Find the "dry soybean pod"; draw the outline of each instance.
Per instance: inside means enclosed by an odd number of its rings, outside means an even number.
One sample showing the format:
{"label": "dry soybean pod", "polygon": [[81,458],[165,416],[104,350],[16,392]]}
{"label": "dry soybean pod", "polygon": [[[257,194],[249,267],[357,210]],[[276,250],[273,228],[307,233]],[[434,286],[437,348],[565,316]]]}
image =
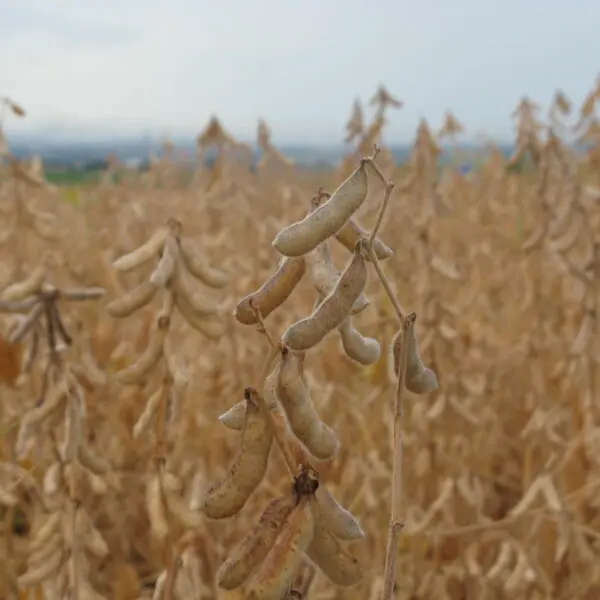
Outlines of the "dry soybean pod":
{"label": "dry soybean pod", "polygon": [[135,363],[118,372],[116,376],[119,381],[123,383],[132,384],[137,383],[152,370],[163,356],[163,344],[169,329],[169,317],[162,315],[157,320],[156,325],[151,333],[149,343],[144,352]]}
{"label": "dry soybean pod", "polygon": [[333,583],[342,586],[351,586],[360,582],[364,575],[363,569],[359,562],[345,550],[329,529],[327,521],[317,501],[313,497],[309,501],[313,517],[314,529],[312,540],[306,552],[307,556],[314,562]]}
{"label": "dry soybean pod", "polygon": [[363,365],[371,365],[375,363],[379,360],[381,352],[381,348],[379,343],[376,339],[365,337],[353,326],[350,316],[343,321],[338,329],[340,333],[344,351],[348,357]]}
{"label": "dry soybean pod", "polygon": [[[352,218],[334,235],[336,239],[349,250],[352,251],[359,240],[368,237],[369,233]],[[373,249],[376,255],[379,260],[384,260],[392,256],[394,251],[386,245],[377,236],[373,241]],[[365,260],[370,261],[368,255]]]}
{"label": "dry soybean pod", "polygon": [[170,232],[170,227],[164,226],[158,229],[144,244],[132,252],[122,256],[113,262],[113,267],[120,272],[127,272],[151,260],[163,247]]}
{"label": "dry soybean pod", "polygon": [[258,323],[257,318],[252,306],[259,310],[263,319],[285,302],[304,275],[306,268],[304,256],[297,258],[283,258],[276,272],[256,291],[243,298],[235,308],[234,315],[239,322],[246,325],[252,325]]}
{"label": "dry soybean pod", "polygon": [[314,494],[319,504],[320,510],[330,532],[336,537],[343,540],[353,540],[363,538],[365,534],[358,521],[351,512],[340,505],[335,498],[322,482]]}
{"label": "dry soybean pod", "polygon": [[33,328],[44,310],[44,304],[41,303],[36,305],[30,313],[22,319],[21,323],[7,336],[7,341],[10,343],[15,344],[21,341],[26,334]]}
{"label": "dry soybean pod", "polygon": [[170,235],[166,240],[162,251],[162,255],[155,269],[152,273],[149,279],[151,284],[159,288],[165,287],[173,275],[178,259],[178,248],[177,243],[174,237]]}
{"label": "dry soybean pod", "polygon": [[303,496],[291,514],[268,554],[251,579],[248,584],[245,595],[249,600],[280,600],[288,592],[293,578],[303,559],[303,555],[310,543],[313,536],[313,520],[307,496]]}
{"label": "dry soybean pod", "polygon": [[37,292],[42,285],[46,275],[46,266],[37,266],[25,280],[11,284],[2,291],[1,296],[2,300],[11,301],[20,301]]}
{"label": "dry soybean pod", "polygon": [[227,518],[239,512],[262,480],[266,472],[270,450],[272,445],[272,434],[267,420],[260,410],[257,398],[258,393],[255,388],[247,387],[244,392],[246,404],[245,420],[238,452],[225,479],[213,486],[208,490],[203,502],[202,511],[208,518],[216,519]]}
{"label": "dry soybean pod", "polygon": [[179,294],[175,294],[175,304],[182,316],[189,325],[211,340],[217,340],[221,338],[226,331],[226,324],[214,315],[208,315],[202,316],[197,314],[187,301],[185,297]]}
{"label": "dry soybean pod", "polygon": [[340,277],[333,291],[317,307],[310,316],[290,326],[282,336],[282,343],[294,350],[303,351],[315,346],[331,331],[339,326],[350,313],[352,307],[362,292],[367,282],[367,268],[363,253],[363,242],[359,241],[355,248],[353,257]]}
{"label": "dry soybean pod", "polygon": [[[277,396],[277,386],[279,371],[279,362],[270,374],[266,377],[263,392],[265,404],[270,411],[280,412],[280,408]],[[219,421],[228,428],[234,430],[242,430],[246,408],[246,402],[243,400],[236,404],[223,414],[219,416]]]}
{"label": "dry soybean pod", "polygon": [[147,281],[145,281],[131,291],[108,304],[106,308],[108,313],[113,317],[122,318],[130,316],[134,312],[149,304],[158,290],[158,288]]}
{"label": "dry soybean pod", "polygon": [[[326,297],[333,291],[341,275],[333,263],[327,240],[319,245],[305,257],[314,284],[319,296]],[[350,314],[355,315],[365,310],[371,303],[362,292],[352,307]]]}
{"label": "dry soybean pod", "polygon": [[193,282],[181,262],[175,266],[173,278],[171,282],[176,295],[183,297],[185,304],[189,306],[192,311],[199,317],[203,317],[215,314],[218,310],[218,306],[216,302],[205,296],[201,292],[194,289]]}
{"label": "dry soybean pod", "polygon": [[307,215],[304,219],[289,226],[279,232],[272,244],[274,248],[284,256],[295,257],[304,255],[312,250],[319,244],[339,231],[366,199],[368,184],[365,162],[361,160],[357,168],[334,192],[329,199]]}
{"label": "dry soybean pod", "polygon": [[294,509],[298,501],[296,494],[291,490],[285,494],[271,501],[264,510],[258,522],[251,532],[227,558],[225,562],[221,565],[217,573],[217,581],[220,588],[228,590],[234,589],[242,585],[265,559],[276,540],[290,514]]}
{"label": "dry soybean pod", "polygon": [[339,446],[339,439],[333,430],[320,420],[312,402],[308,388],[304,384],[301,374],[301,366],[302,354],[291,352],[285,346],[282,350],[282,360],[280,364],[277,393],[288,420],[290,427],[294,434],[306,447],[310,453],[318,459],[327,460],[335,454]]}
{"label": "dry soybean pod", "polygon": [[217,289],[225,287],[229,280],[228,276],[222,271],[211,267],[189,240],[185,238],[179,238],[179,246],[184,263],[191,275],[208,286]]}
{"label": "dry soybean pod", "polygon": [[[415,332],[414,323],[416,319],[416,315],[412,313],[406,317],[411,320],[411,324],[406,330],[407,356],[405,388],[413,393],[418,394],[424,394],[433,391],[439,387],[436,374],[430,369],[425,366],[421,358]],[[401,351],[403,333],[401,329],[395,337],[392,343],[395,373],[398,374]]]}

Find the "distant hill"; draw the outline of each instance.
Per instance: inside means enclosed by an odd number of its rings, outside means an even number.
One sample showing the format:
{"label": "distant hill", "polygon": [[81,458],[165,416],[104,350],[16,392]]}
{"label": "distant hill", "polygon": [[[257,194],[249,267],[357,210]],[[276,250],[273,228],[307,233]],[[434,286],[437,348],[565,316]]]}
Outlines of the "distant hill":
{"label": "distant hill", "polygon": [[[40,154],[47,168],[73,168],[77,166],[85,168],[89,165],[97,165],[110,154],[114,154],[124,161],[141,162],[153,153],[160,154],[160,143],[149,139],[133,139],[111,142],[69,142],[55,143],[44,141],[32,140],[11,142],[11,151],[20,159]],[[327,146],[285,145],[279,149],[299,164],[307,167],[326,168],[338,163],[347,151],[345,146]],[[400,164],[409,157],[410,145],[397,145],[390,148]],[[468,157],[475,157],[482,148],[474,144],[464,144],[457,147]],[[189,152],[194,157],[195,149],[194,142],[176,144],[177,149]],[[508,157],[514,149],[511,145],[499,146]],[[256,150],[257,158],[260,152]]]}

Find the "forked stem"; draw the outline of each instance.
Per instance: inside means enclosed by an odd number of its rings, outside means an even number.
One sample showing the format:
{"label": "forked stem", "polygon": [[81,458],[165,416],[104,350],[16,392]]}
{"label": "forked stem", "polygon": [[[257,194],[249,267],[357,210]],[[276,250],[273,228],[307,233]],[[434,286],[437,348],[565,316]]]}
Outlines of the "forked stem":
{"label": "forked stem", "polygon": [[395,184],[385,176],[374,160],[380,150],[375,145],[373,155],[362,159],[363,162],[368,165],[382,182],[385,188],[384,196],[379,208],[375,224],[366,242],[366,249],[368,254],[387,295],[392,304],[400,322],[404,321],[406,314],[403,308],[397,298],[374,250],[373,245],[382,223],[391,195],[394,190]]}
{"label": "forked stem", "polygon": [[382,600],[393,600],[396,579],[396,564],[400,535],[403,528],[402,515],[403,470],[403,402],[406,373],[408,337],[409,330],[413,327],[416,317],[415,313],[411,313],[404,319],[402,329],[401,348],[398,369],[398,379],[395,398],[394,411],[393,444],[393,463],[391,509],[389,529],[386,553],[384,579],[384,589]]}

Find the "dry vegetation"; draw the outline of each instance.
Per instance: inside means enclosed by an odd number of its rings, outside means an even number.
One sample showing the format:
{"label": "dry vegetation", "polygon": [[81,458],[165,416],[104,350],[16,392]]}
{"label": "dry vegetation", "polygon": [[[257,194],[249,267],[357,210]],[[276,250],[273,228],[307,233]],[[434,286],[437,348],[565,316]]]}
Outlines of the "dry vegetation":
{"label": "dry vegetation", "polygon": [[[171,146],[146,174],[130,173],[114,184],[115,160],[99,184],[81,190],[81,204],[69,204],[44,179],[42,161],[16,161],[0,134],[0,312],[0,597],[9,599],[180,600],[292,598],[345,600],[522,598],[593,599],[600,597],[600,129],[595,115],[600,83],[571,122],[569,101],[558,93],[546,124],[539,122],[534,104],[525,98],[516,111],[518,152],[509,162],[493,147],[482,169],[467,175],[438,165],[440,142],[463,129],[451,114],[438,134],[421,122],[409,163],[399,168],[381,140],[389,109],[402,106],[382,88],[373,99],[375,114],[367,123],[357,102],[346,130],[353,149],[336,172],[303,172],[275,148],[265,122],[259,125],[258,139],[264,158],[253,173],[248,148],[234,140],[214,118],[198,139],[199,159],[211,145],[219,149],[217,164],[208,171],[201,160],[190,181]],[[576,155],[564,140],[585,139],[590,149]],[[513,167],[527,154],[532,168],[516,173]],[[6,98],[3,105],[21,118],[25,111]]]}

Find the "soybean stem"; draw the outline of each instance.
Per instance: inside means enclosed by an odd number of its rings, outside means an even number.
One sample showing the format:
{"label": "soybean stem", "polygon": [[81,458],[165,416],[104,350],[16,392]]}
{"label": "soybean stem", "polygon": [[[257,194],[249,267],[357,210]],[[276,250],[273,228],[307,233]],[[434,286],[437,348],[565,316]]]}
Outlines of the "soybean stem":
{"label": "soybean stem", "polygon": [[400,536],[403,525],[401,518],[402,514],[403,470],[403,395],[405,384],[407,356],[407,335],[416,318],[415,314],[411,313],[403,321],[400,355],[398,369],[398,379],[395,398],[394,413],[393,456],[391,511],[385,563],[383,600],[393,600],[396,577],[396,563]]}

